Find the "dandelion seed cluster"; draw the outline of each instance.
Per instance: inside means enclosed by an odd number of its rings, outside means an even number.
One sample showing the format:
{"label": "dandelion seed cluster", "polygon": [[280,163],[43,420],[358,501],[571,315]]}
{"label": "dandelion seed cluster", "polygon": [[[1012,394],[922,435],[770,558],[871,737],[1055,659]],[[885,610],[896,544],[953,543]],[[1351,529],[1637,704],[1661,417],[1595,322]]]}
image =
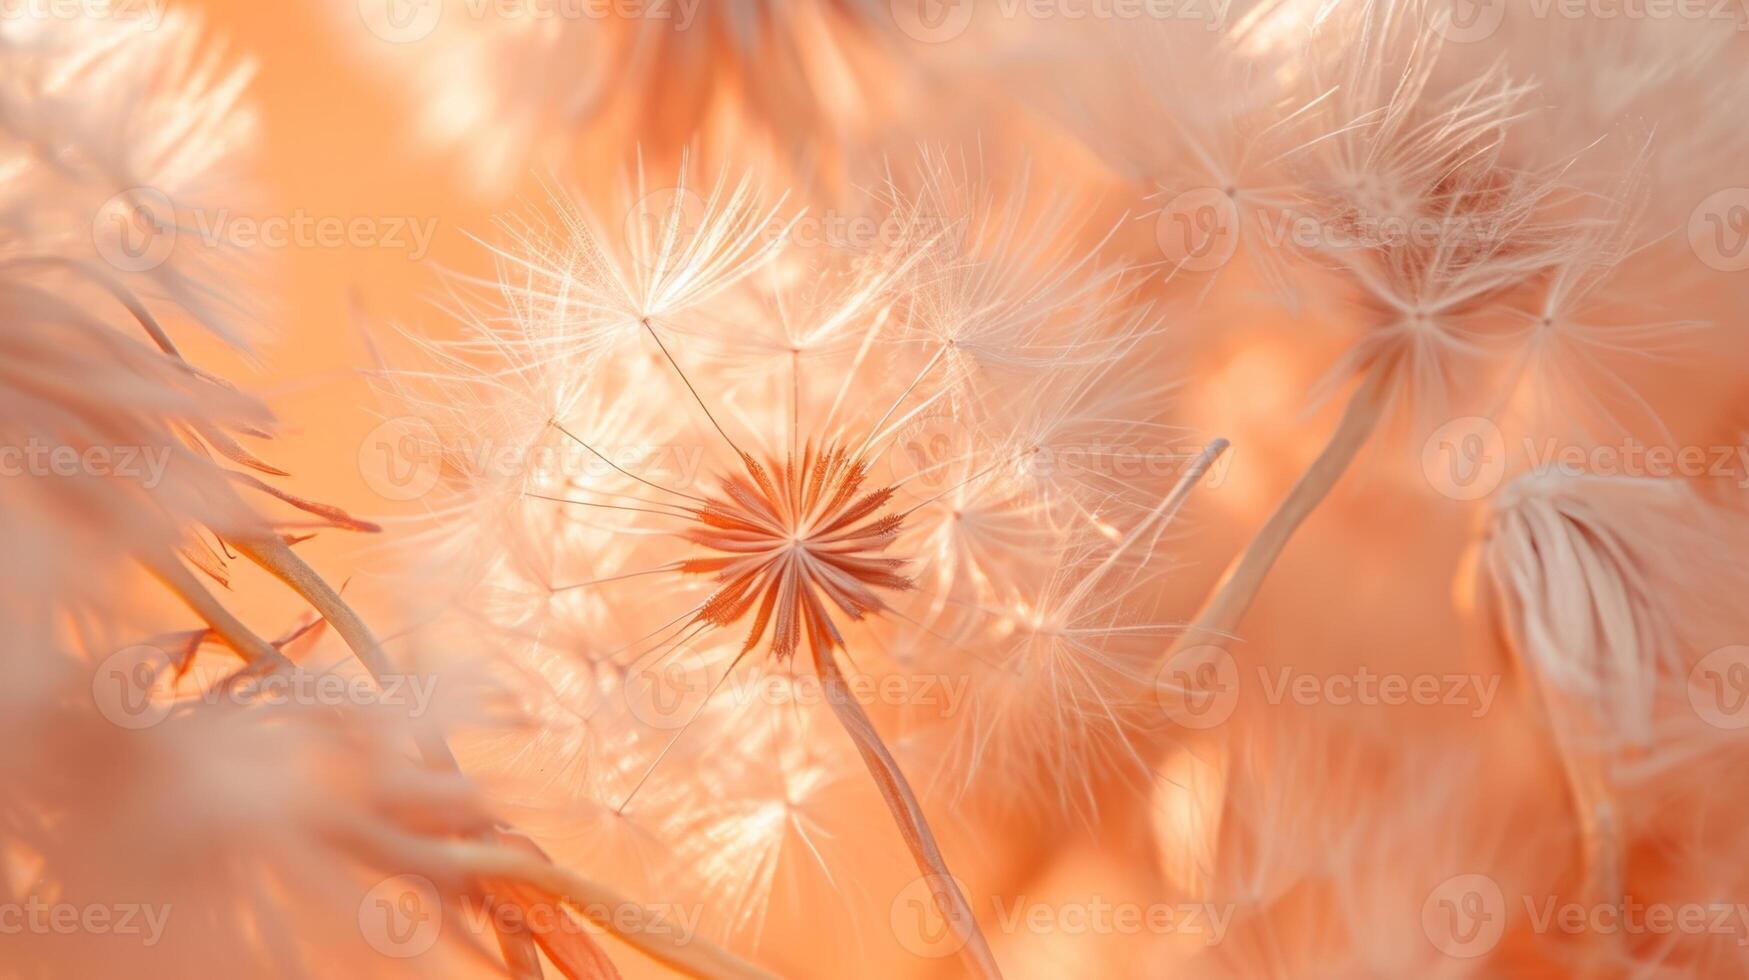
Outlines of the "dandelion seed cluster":
{"label": "dandelion seed cluster", "polygon": [[[968,704],[915,723],[949,740],[938,778],[949,793],[1021,779],[1056,784],[1065,804],[1078,800],[1101,763],[1136,762],[1120,718],[1151,698],[1147,640],[1167,629],[1125,599],[1146,582],[1177,502],[1168,491],[1194,471],[1199,451],[1154,421],[1169,386],[1124,365],[1162,342],[1158,323],[1136,305],[1125,269],[1023,245],[1019,216],[992,212],[947,171],[929,169],[917,198],[885,194],[872,205],[898,209],[916,234],[878,254],[812,255],[747,229],[790,226],[743,181],[706,184],[702,224],[673,210],[622,247],[613,224],[560,200],[551,238],[525,238],[500,260],[515,273],[496,302],[475,310],[469,335],[439,350],[451,368],[423,393],[407,378],[402,403],[443,411],[435,454],[458,458],[481,432],[476,404],[491,404],[516,427],[495,436],[514,445],[567,447],[573,473],[457,473],[428,533],[478,566],[489,617],[520,636],[530,658],[563,674],[548,683],[569,689],[568,674],[628,670],[653,677],[677,662],[715,688],[737,671],[789,671],[799,649],[840,651],[861,671],[966,683]],[[1150,470],[1111,464],[1145,451],[1161,461]],[[640,182],[621,198],[629,208],[651,194]],[[1023,301],[1002,287],[1026,282]]]}
{"label": "dandelion seed cluster", "polygon": [[[1732,110],[1749,92],[1741,14],[1726,4],[1516,4],[1439,0],[1240,0],[1206,3],[811,0],[353,0],[253,5],[22,2],[0,11],[0,643],[0,973],[9,976],[645,976],[1738,977],[1748,972],[1741,779],[1749,751],[1749,621],[1742,615],[1749,144]],[[312,214],[347,235],[241,244],[231,232]],[[405,257],[371,226],[415,222],[433,234]]]}

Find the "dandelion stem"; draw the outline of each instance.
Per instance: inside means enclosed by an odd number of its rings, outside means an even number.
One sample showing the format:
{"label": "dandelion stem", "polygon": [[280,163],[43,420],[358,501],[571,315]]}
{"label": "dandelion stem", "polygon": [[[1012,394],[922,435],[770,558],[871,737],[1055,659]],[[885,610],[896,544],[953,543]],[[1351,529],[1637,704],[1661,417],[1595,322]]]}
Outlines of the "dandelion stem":
{"label": "dandelion stem", "polygon": [[1328,442],[1238,558],[1228,568],[1192,624],[1167,651],[1166,660],[1193,644],[1231,637],[1244,618],[1272,568],[1301,524],[1321,504],[1379,425],[1388,399],[1388,366],[1375,366],[1360,382]]}
{"label": "dandelion stem", "polygon": [[1619,905],[1622,899],[1623,848],[1615,816],[1614,800],[1603,764],[1594,752],[1584,751],[1582,736],[1575,732],[1576,725],[1586,724],[1587,713],[1573,710],[1554,685],[1520,656],[1522,669],[1536,678],[1536,686],[1541,689],[1543,709],[1568,787],[1579,833],[1580,858],[1583,875],[1581,900],[1587,908]]}
{"label": "dandelion stem", "polygon": [[678,742],[690,729],[700,716],[711,699],[739,665],[752,648],[748,647],[738,654],[721,677],[717,680],[688,718],[684,725],[671,737],[648,766],[626,797],[615,810],[616,815],[622,814],[648,780],[673,749]]}
{"label": "dandelion stem", "polygon": [[[924,507],[928,506],[1011,463],[1037,453],[1041,450],[1035,447],[1020,452],[1007,459],[1000,459],[956,484],[948,487],[902,512],[900,517],[907,517]],[[937,467],[945,465],[951,461],[943,461],[922,469],[892,485],[896,487],[901,487]]]}
{"label": "dandelion stem", "polygon": [[599,458],[614,470],[640,483],[657,490],[701,503],[705,502],[703,498],[669,488],[653,482],[630,472],[621,467],[577,436],[554,418],[548,423],[560,432]]}
{"label": "dandelion stem", "polygon": [[747,454],[731,439],[718,421],[658,334],[649,318],[645,317],[641,321],[642,325],[659,347],[662,353],[688,390],[707,418],[722,438],[739,457],[746,458]]}
{"label": "dandelion stem", "polygon": [[690,519],[691,515],[648,507],[638,507],[579,500],[531,492],[525,492],[523,496],[534,499],[563,504],[650,514],[673,518]]}
{"label": "dandelion stem", "polygon": [[[370,628],[345,600],[277,535],[241,539],[236,543],[243,554],[279,579],[308,601],[338,633],[380,686],[397,671]],[[458,763],[441,733],[421,730],[415,737],[420,753],[430,765],[449,772],[461,772]],[[497,926],[501,944],[506,948],[506,964],[513,967],[534,957],[529,936]]]}
{"label": "dandelion stem", "polygon": [[791,386],[790,439],[790,454],[793,458],[797,453],[800,421],[800,410],[799,349],[792,348],[790,360]]}
{"label": "dandelion stem", "polygon": [[1162,528],[1169,523],[1186,501],[1192,488],[1212,467],[1229,446],[1227,439],[1217,438],[1208,445],[1174,487],[1128,535],[1114,546],[1112,550],[1092,572],[1083,576],[1064,604],[1064,608],[1075,609],[1102,581],[1106,573],[1153,527]]}
{"label": "dandelion stem", "polygon": [[1613,814],[1613,802],[1604,777],[1594,760],[1581,761],[1563,739],[1560,751],[1570,782],[1581,833],[1588,902],[1618,904],[1622,891],[1620,842]]}
{"label": "dandelion stem", "polygon": [[[535,884],[562,898],[601,926],[652,958],[696,977],[766,977],[765,973],[719,949],[693,937],[615,929],[611,916],[591,916],[591,911],[629,907],[629,903],[601,887],[550,862],[509,854],[489,845],[470,842],[447,842],[429,847],[444,847],[450,856],[461,858],[478,878],[511,877]],[[239,541],[239,549],[310,602],[334,627],[372,674],[381,679],[395,669],[370,629],[333,588],[277,537]],[[442,736],[430,735],[420,738],[420,749],[430,761],[452,771],[460,769]]]}
{"label": "dandelion stem", "polygon": [[865,333],[857,351],[845,373],[838,392],[819,427],[819,431],[829,434],[833,422],[879,333],[884,322],[884,317],[872,318],[869,328]]}
{"label": "dandelion stem", "polygon": [[674,925],[654,920],[640,928],[628,929],[615,925],[615,910],[643,907],[642,903],[562,867],[538,853],[525,853],[498,843],[467,841],[398,841],[394,847],[430,852],[422,855],[434,864],[454,863],[479,880],[501,879],[525,882],[563,902],[606,931],[653,960],[689,976],[711,978],[749,978],[753,980],[774,980],[773,975],[721,948]]}
{"label": "dandelion stem", "polygon": [[[308,601],[332,626],[379,684],[398,672],[368,625],[335,590],[282,540],[277,535],[238,539],[237,547],[246,556],[279,579]],[[421,732],[417,737],[420,750],[428,762],[448,770],[460,770],[442,735]]]}
{"label": "dandelion stem", "polygon": [[855,454],[859,457],[864,456],[875,442],[883,437],[882,428],[910,395],[935,368],[940,363],[947,352],[948,347],[944,345],[924,366],[912,381],[895,399],[892,404],[874,425],[870,427],[868,436]]}
{"label": "dandelion stem", "polygon": [[931,892],[938,909],[963,944],[959,952],[976,977],[1000,980],[1001,974],[972,909],[949,870],[912,789],[898,765],[860,704],[856,700],[829,646],[812,645],[815,666],[835,715],[860,752],[919,868],[931,881]]}
{"label": "dandelion stem", "polygon": [[228,645],[252,667],[271,669],[288,663],[282,654],[240,621],[185,567],[172,557],[148,562],[148,567],[154,576],[182,600]]}
{"label": "dandelion stem", "polygon": [[554,593],[571,590],[591,587],[597,585],[622,581],[654,574],[677,571],[682,565],[678,562],[672,562],[655,568],[592,579],[560,586],[553,586],[549,589]]}

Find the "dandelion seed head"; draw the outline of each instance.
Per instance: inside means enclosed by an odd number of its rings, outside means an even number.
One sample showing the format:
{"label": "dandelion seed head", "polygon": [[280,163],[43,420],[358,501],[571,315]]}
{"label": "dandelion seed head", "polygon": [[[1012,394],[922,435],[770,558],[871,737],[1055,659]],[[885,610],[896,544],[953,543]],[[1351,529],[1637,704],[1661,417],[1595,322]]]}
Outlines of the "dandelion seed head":
{"label": "dandelion seed head", "polygon": [[[527,724],[482,737],[467,757],[541,826],[544,841],[573,814],[627,853],[601,856],[572,829],[562,833],[569,850],[657,875],[679,848],[702,856],[673,872],[680,887],[746,908],[727,928],[747,936],[769,929],[766,902],[837,879],[839,865],[822,857],[831,824],[808,802],[844,775],[811,731],[833,720],[819,699],[774,704],[762,684],[819,689],[809,657],[841,656],[876,723],[927,767],[919,772],[947,799],[1019,801],[1086,813],[1112,770],[1140,773],[1132,730],[1148,723],[1150,661],[1170,626],[1146,619],[1193,452],[1163,444],[1171,381],[1139,355],[1160,342],[1160,328],[1121,270],[1080,251],[1086,242],[1050,203],[1019,205],[985,191],[965,171],[926,156],[912,190],[889,185],[867,209],[896,231],[850,254],[779,232],[796,225],[750,184],[729,177],[704,222],[635,224],[617,235],[608,210],[567,203],[557,224],[530,218],[499,251],[508,292],[464,317],[461,340],[423,352],[438,363],[387,385],[400,404],[458,406],[456,423],[437,426],[440,444],[503,418],[517,440],[566,447],[597,464],[544,484],[458,469],[430,500],[433,534],[476,556],[454,605],[481,628],[526,703]],[[769,727],[783,731],[784,758],[723,753]],[[649,438],[675,466],[659,467],[610,447]]]}
{"label": "dandelion seed head", "polygon": [[[1531,678],[1562,713],[1576,711],[1577,730],[1566,733],[1597,749],[1652,746],[1669,722],[1689,715],[1684,684],[1695,651],[1712,649],[1728,631],[1718,583],[1735,580],[1722,551],[1736,536],[1728,515],[1679,480],[1581,475],[1545,470],[1520,475],[1503,492],[1490,516],[1479,563],[1487,609],[1514,652],[1534,672]],[[1594,744],[1600,738],[1621,744]]]}
{"label": "dandelion seed head", "polygon": [[833,649],[843,643],[828,606],[835,606],[849,619],[858,620],[888,608],[877,590],[908,590],[912,582],[901,573],[906,560],[887,556],[885,552],[900,533],[904,514],[887,512],[895,490],[886,487],[863,493],[869,464],[838,447],[816,449],[810,444],[800,459],[763,465],[743,455],[744,472],[725,479],[719,495],[694,511],[695,525],[681,534],[687,540],[719,554],[682,563],[681,573],[714,575],[721,584],[697,615],[699,621],[724,628],[754,614],[745,649],[758,645],[770,627],[772,656],[781,662],[794,655],[804,637],[814,651]]}

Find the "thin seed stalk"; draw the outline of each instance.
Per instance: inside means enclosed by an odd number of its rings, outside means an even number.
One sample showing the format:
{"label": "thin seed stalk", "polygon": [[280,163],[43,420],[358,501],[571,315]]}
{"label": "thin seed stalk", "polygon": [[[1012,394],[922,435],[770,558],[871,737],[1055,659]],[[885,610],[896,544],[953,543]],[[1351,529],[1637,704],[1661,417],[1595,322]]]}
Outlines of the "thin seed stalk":
{"label": "thin seed stalk", "polygon": [[[277,535],[241,539],[235,542],[240,552],[282,581],[311,604],[338,633],[380,686],[395,670],[394,665],[369,627],[348,603]],[[508,968],[526,977],[529,963],[539,964],[533,940],[526,934],[508,931],[501,927],[497,930]],[[429,764],[446,771],[459,772],[460,767],[442,734],[421,731],[414,734],[420,753]]]}
{"label": "thin seed stalk", "polygon": [[775,980],[774,976],[728,951],[682,929],[655,926],[645,929],[623,929],[615,925],[612,910],[637,905],[632,899],[540,856],[507,847],[501,843],[478,841],[412,841],[403,838],[384,844],[421,863],[465,868],[474,879],[522,882],[556,899],[597,926],[653,960],[688,976],[703,978],[744,978],[748,980]]}
{"label": "thin seed stalk", "polygon": [[857,747],[920,871],[931,878],[934,885],[930,890],[937,908],[962,944],[959,953],[973,975],[988,980],[1000,980],[1001,973],[969,903],[948,868],[915,795],[904,774],[852,692],[830,648],[817,645],[812,648],[815,665],[828,700],[838,720]]}
{"label": "thin seed stalk", "polygon": [[1563,766],[1567,773],[1579,826],[1584,857],[1586,894],[1599,903],[1618,904],[1622,893],[1622,849],[1614,812],[1614,803],[1601,767],[1595,760],[1581,758],[1564,739],[1558,739]]}
{"label": "thin seed stalk", "polygon": [[280,652],[241,622],[185,567],[173,557],[147,561],[147,568],[167,589],[177,596],[223,641],[254,669],[275,669],[288,663]]}
{"label": "thin seed stalk", "polygon": [[[1624,887],[1624,848],[1616,813],[1615,801],[1602,759],[1583,747],[1574,722],[1586,714],[1572,709],[1558,690],[1539,673],[1531,673],[1542,693],[1543,710],[1552,733],[1552,739],[1567,784],[1578,832],[1582,876],[1581,899],[1586,907],[1616,907],[1622,902]],[[1620,937],[1602,936],[1596,962],[1583,965],[1581,976],[1604,975],[1604,964],[1618,962]],[[1526,662],[1520,665],[1528,673],[1534,669]]]}
{"label": "thin seed stalk", "polygon": [[1328,442],[1247,546],[1228,568],[1193,622],[1167,651],[1165,661],[1190,647],[1231,637],[1242,622],[1270,572],[1298,528],[1325,499],[1380,424],[1388,400],[1387,367],[1375,366],[1360,382]]}
{"label": "thin seed stalk", "polygon": [[[625,930],[598,910],[624,907],[632,903],[605,887],[543,858],[513,852],[493,843],[450,841],[416,846],[443,849],[443,856],[465,865],[477,879],[506,878],[526,882],[564,900],[603,929],[649,957],[686,975],[704,978],[741,978],[770,980],[771,974],[701,939],[676,932]],[[373,675],[380,678],[393,671],[393,664],[368,626],[332,587],[276,536],[237,542],[239,550],[301,595],[326,618]],[[421,750],[433,764],[458,772],[459,768],[441,735],[421,740]],[[533,956],[528,937],[500,934],[501,941],[516,948],[505,957],[512,968]]]}
{"label": "thin seed stalk", "polygon": [[[342,638],[379,684],[397,672],[395,666],[368,625],[330,585],[277,536],[245,538],[234,542],[238,550],[305,598]],[[445,740],[439,735],[422,733],[416,735],[421,753],[429,763],[453,771],[459,768]]]}

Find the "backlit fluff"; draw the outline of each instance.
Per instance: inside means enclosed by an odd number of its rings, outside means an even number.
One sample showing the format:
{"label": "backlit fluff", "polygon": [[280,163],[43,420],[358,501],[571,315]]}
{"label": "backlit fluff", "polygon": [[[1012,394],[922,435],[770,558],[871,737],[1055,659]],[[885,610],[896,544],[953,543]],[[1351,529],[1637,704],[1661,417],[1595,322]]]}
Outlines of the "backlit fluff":
{"label": "backlit fluff", "polygon": [[[1679,865],[1669,873],[1649,873],[1644,854],[1665,846],[1692,846],[1718,802],[1709,789],[1695,794],[1678,818],[1661,803],[1710,783],[1707,773],[1739,765],[1743,748],[1730,729],[1733,667],[1719,661],[1731,652],[1710,653],[1742,635],[1744,619],[1724,596],[1737,592],[1743,578],[1732,557],[1736,517],[1679,480],[1541,472],[1518,477],[1495,503],[1480,550],[1481,587],[1489,620],[1518,671],[1561,762],[1579,841],[1580,880],[1573,892],[1583,902],[1612,902],[1653,889],[1682,890],[1705,873]],[[1631,944],[1604,937],[1592,944],[1598,955],[1625,958],[1644,955]],[[1706,944],[1680,942],[1682,959],[1706,949]]]}
{"label": "backlit fluff", "polygon": [[[439,915],[438,899],[459,913],[463,896],[479,894],[467,869],[441,858],[444,842],[492,826],[470,787],[457,774],[426,771],[405,749],[411,730],[396,708],[277,704],[223,687],[218,671],[191,674],[175,702],[175,684],[159,677],[150,687],[165,700],[161,716],[122,699],[147,695],[145,686],[124,694],[109,683],[133,684],[133,676],[96,675],[69,654],[52,668],[21,662],[20,651],[8,650],[0,774],[9,790],[0,806],[0,894],[23,907],[27,901],[115,911],[138,905],[137,932],[61,933],[26,929],[9,938],[8,967],[23,976],[130,975],[166,978],[210,971],[261,977],[328,977],[336,972],[421,976],[430,968],[461,970],[493,943],[493,936],[462,928],[459,914],[434,951],[412,962],[390,958],[397,948],[361,926],[379,883],[409,873],[429,881],[431,902],[416,915]],[[147,914],[158,918],[160,929],[145,931]],[[111,651],[90,651],[93,665]]]}
{"label": "backlit fluff", "polygon": [[0,265],[10,273],[52,278],[113,306],[112,279],[147,301],[165,300],[230,341],[255,332],[246,319],[252,304],[242,296],[237,257],[228,247],[203,240],[200,230],[219,210],[245,203],[243,173],[252,157],[258,119],[243,95],[254,69],[205,37],[198,17],[172,10],[159,21],[145,16],[7,18],[0,28],[0,219],[7,231],[0,243]]}
{"label": "backlit fluff", "polygon": [[[1529,929],[1522,896],[1540,896],[1554,878],[1533,859],[1537,847],[1561,847],[1567,842],[1556,823],[1522,847],[1524,821],[1535,821],[1519,793],[1541,774],[1521,763],[1492,765],[1490,753],[1506,745],[1498,728],[1464,731],[1465,745],[1454,747],[1452,732],[1402,732],[1382,742],[1352,729],[1336,712],[1272,705],[1265,711],[1240,715],[1228,749],[1218,759],[1219,778],[1161,782],[1154,798],[1164,812],[1175,814],[1159,843],[1170,866],[1180,864],[1186,846],[1197,849],[1195,878],[1177,881],[1185,897],[1228,911],[1232,922],[1219,943],[1162,951],[1155,971],[1201,978],[1422,975],[1451,978],[1488,976],[1513,954],[1514,934]],[[1463,898],[1463,886],[1440,890],[1467,875],[1497,884],[1505,904],[1487,904],[1469,926],[1461,918],[1449,936],[1441,932],[1442,897]],[[1448,943],[1452,936],[1475,944]]]}
{"label": "backlit fluff", "polygon": [[[533,254],[511,258],[513,304],[543,317],[474,315],[475,330],[444,350],[438,378],[390,377],[458,456],[496,406],[522,406],[500,445],[564,448],[569,469],[486,478],[463,473],[431,500],[437,538],[473,544],[482,576],[467,608],[506,638],[540,723],[532,734],[493,738],[475,765],[534,775],[548,804],[608,806],[632,817],[651,813],[646,795],[708,756],[717,713],[778,709],[746,701],[761,674],[810,676],[800,652],[839,651],[849,669],[900,690],[864,706],[908,746],[958,745],[915,758],[941,768],[932,780],[954,794],[1050,784],[1064,806],[1088,805],[1088,784],[1112,763],[1136,760],[1127,743],[1131,711],[1150,702],[1146,649],[1168,626],[1142,618],[1139,598],[1156,584],[1162,535],[1181,503],[1199,452],[1154,427],[1163,383],[1118,366],[1153,343],[1114,272],[1044,244],[1017,248],[1003,216],[904,205],[903,239],[866,253],[809,255],[770,212],[748,193],[694,226],[672,216],[633,233],[631,249],[598,217],[572,217]],[[472,390],[466,402],[417,395],[424,385]],[[756,224],[773,229],[750,247],[728,229]],[[1005,290],[1043,282],[1018,303]],[[494,502],[488,520],[467,501]],[[1033,468],[1048,449],[1055,469]],[[1113,466],[1142,455],[1153,465]]]}
{"label": "backlit fluff", "polygon": [[250,70],[228,67],[202,38],[198,20],[174,14],[157,25],[143,19],[8,19],[0,33],[0,300],[10,322],[0,341],[6,367],[0,371],[0,434],[24,471],[4,481],[4,522],[22,558],[3,570],[19,589],[41,589],[63,601],[102,590],[103,569],[59,567],[95,555],[129,556],[158,571],[185,558],[222,581],[222,549],[200,529],[231,536],[266,527],[250,488],[265,490],[305,507],[317,523],[353,523],[333,510],[290,498],[255,477],[285,475],[247,450],[241,439],[264,436],[274,421],[264,405],[183,358],[172,336],[194,323],[232,341],[254,331],[236,297],[235,257],[189,233],[195,208],[233,200],[235,174],[248,154],[255,116],[239,97]]}
{"label": "backlit fluff", "polygon": [[1549,695],[1565,702],[1561,708],[1580,711],[1586,732],[1578,733],[1592,751],[1654,747],[1661,730],[1689,715],[1685,690],[1688,668],[1709,643],[1732,635],[1732,614],[1716,598],[1721,582],[1735,578],[1729,557],[1732,518],[1680,480],[1597,476],[1545,471],[1518,477],[1495,503],[1481,553],[1484,593],[1506,640]]}
{"label": "backlit fluff", "polygon": [[696,138],[746,153],[762,147],[776,160],[805,172],[843,167],[843,147],[867,140],[878,122],[912,92],[915,68],[901,53],[905,42],[885,6],[858,0],[825,0],[631,4],[568,16],[537,0],[487,6],[482,16],[462,0],[445,0],[435,21],[415,20],[406,34],[382,25],[397,24],[390,0],[339,0],[335,5],[340,24],[372,61],[414,80],[408,91],[419,95],[419,128],[436,145],[456,148],[481,187],[496,191],[522,177],[532,163],[557,159],[595,142],[620,150],[636,144],[667,166]]}
{"label": "backlit fluff", "polygon": [[[196,326],[231,341],[250,333],[222,255],[174,229],[196,206],[233,200],[223,189],[252,132],[253,114],[238,100],[247,75],[210,52],[195,20],[177,13],[159,22],[117,18],[8,18],[0,28],[0,387],[0,442],[11,470],[0,483],[0,612],[10,625],[0,661],[1,756],[0,888],[10,909],[34,904],[135,913],[133,929],[75,933],[27,928],[9,937],[8,968],[21,976],[238,974],[297,977],[381,968],[382,957],[362,942],[356,910],[373,883],[404,868],[425,871],[452,897],[466,880],[455,868],[408,858],[395,848],[486,824],[458,777],[433,776],[411,761],[395,718],[227,698],[236,660],[289,656],[303,628],[270,646],[225,613],[204,582],[227,580],[224,540],[277,533],[262,504],[273,495],[301,507],[316,524],[361,527],[335,510],[297,499],[248,472],[283,477],[239,441],[264,434],[273,419],[260,402],[185,359],[172,337]],[[153,635],[161,613],[138,599],[141,567],[206,620],[202,628]],[[208,660],[201,650],[223,640],[240,641]],[[192,699],[172,706],[179,680]]]}

